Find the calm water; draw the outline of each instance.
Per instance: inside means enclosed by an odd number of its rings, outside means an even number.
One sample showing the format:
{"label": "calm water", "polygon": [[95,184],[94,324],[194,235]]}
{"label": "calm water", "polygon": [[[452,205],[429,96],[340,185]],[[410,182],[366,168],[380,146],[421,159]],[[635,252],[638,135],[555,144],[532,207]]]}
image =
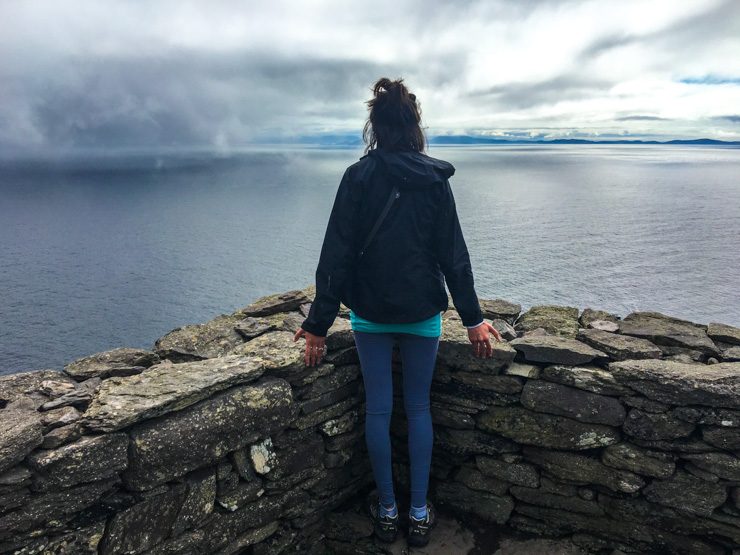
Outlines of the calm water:
{"label": "calm water", "polygon": [[[359,150],[303,149],[252,150],[226,158],[207,155],[149,155],[24,163],[3,163],[0,167],[0,374],[40,368],[59,368],[76,357],[118,346],[151,347],[155,339],[178,325],[201,322],[249,303],[262,295],[311,285],[332,201],[344,169],[362,154]],[[597,146],[433,147],[429,154],[450,160],[458,168],[452,182],[480,297],[509,299],[523,304],[555,303],[606,309],[624,315],[633,310],[656,310],[703,323],[714,320],[740,326],[740,149],[709,147]]]}

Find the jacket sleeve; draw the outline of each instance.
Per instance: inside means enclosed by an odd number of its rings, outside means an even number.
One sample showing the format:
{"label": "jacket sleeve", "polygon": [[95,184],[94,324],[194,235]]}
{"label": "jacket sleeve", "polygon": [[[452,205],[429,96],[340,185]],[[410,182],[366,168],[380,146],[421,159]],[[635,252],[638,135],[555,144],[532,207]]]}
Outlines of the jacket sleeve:
{"label": "jacket sleeve", "polygon": [[316,293],[308,315],[301,325],[304,330],[318,336],[326,336],[338,313],[341,301],[340,296],[346,281],[351,272],[355,254],[354,250],[356,243],[356,225],[360,202],[356,188],[353,188],[348,167],[341,180],[327,226],[315,275],[316,283]]}
{"label": "jacket sleeve", "polygon": [[477,326],[483,322],[482,313],[474,286],[474,279],[469,254],[463,235],[456,208],[456,204],[449,181],[445,179],[438,223],[436,244],[437,248],[437,260],[444,275],[455,306],[461,318],[463,325],[469,328]]}

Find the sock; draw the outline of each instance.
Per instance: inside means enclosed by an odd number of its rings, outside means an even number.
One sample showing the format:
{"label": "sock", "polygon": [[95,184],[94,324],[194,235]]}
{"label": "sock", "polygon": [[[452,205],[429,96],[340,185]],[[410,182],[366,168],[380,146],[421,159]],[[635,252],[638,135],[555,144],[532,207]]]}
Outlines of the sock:
{"label": "sock", "polygon": [[391,506],[386,506],[381,502],[379,505],[379,516],[389,516],[394,519],[398,513],[397,508],[395,500]]}
{"label": "sock", "polygon": [[426,505],[420,508],[412,506],[410,508],[410,515],[414,518],[418,520],[424,519],[427,514],[427,507]]}

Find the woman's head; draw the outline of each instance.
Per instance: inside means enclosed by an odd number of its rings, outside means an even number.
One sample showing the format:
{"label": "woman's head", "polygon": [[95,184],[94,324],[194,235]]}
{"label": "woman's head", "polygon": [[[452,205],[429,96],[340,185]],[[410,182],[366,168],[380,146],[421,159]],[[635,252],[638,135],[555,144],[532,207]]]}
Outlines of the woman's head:
{"label": "woman's head", "polygon": [[401,78],[393,81],[387,78],[380,78],[373,87],[373,98],[367,102],[369,113],[368,119],[363,130],[363,139],[367,145],[365,151],[380,147],[389,150],[405,150],[424,151],[426,143],[424,134],[421,127],[421,111],[414,94],[409,92]]}

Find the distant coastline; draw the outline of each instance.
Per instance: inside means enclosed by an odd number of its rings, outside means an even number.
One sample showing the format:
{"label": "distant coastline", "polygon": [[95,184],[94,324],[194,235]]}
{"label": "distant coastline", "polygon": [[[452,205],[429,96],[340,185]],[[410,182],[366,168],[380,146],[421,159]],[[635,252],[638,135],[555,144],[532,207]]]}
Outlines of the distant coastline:
{"label": "distant coastline", "polygon": [[[428,137],[429,144],[442,146],[469,145],[535,145],[539,144],[550,145],[660,145],[736,146],[740,146],[740,141],[725,141],[709,138],[660,140],[636,139],[596,139],[596,140],[577,138],[572,139],[568,138],[549,139],[539,138],[505,138],[480,135],[433,135]],[[330,134],[312,135],[286,138],[282,139],[270,137],[269,144],[309,144],[323,146],[348,147],[363,145],[363,140],[358,134]]]}

